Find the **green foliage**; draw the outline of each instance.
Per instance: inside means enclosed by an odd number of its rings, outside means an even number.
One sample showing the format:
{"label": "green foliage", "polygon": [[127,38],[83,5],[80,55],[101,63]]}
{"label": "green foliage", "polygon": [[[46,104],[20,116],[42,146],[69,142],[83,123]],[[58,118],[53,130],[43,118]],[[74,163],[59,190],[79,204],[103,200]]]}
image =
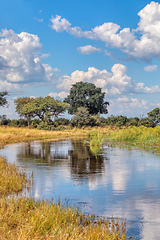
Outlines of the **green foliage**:
{"label": "green foliage", "polygon": [[72,87],[68,96],[64,101],[70,104],[68,111],[69,114],[73,114],[77,112],[78,108],[82,107],[86,108],[91,115],[95,115],[99,113],[103,114],[107,114],[108,112],[107,107],[109,104],[109,103],[104,101],[105,93],[102,93],[102,89],[101,88],[97,88],[94,84],[85,82],[79,82],[75,84]]}
{"label": "green foliage", "polygon": [[2,92],[0,92],[0,106],[4,107],[7,106],[8,106],[8,102],[6,98],[6,97],[8,94],[8,92],[6,91]]}
{"label": "green foliage", "polygon": [[53,124],[56,128],[57,127],[61,125],[68,125],[70,121],[68,119],[62,118],[57,118],[59,119],[55,119],[53,122]]}
{"label": "green foliage", "polygon": [[34,119],[33,121],[32,119],[31,126],[33,126],[34,128],[38,128],[37,127],[41,122],[42,121],[38,119]]}
{"label": "green foliage", "polygon": [[16,108],[16,112],[21,116],[19,117],[24,117],[27,121],[29,126],[31,119],[35,117],[35,114],[32,112],[30,112],[24,111],[24,106],[28,104],[32,105],[30,104],[32,104],[34,100],[33,98],[25,97],[21,97],[23,98],[18,98],[14,101]]}
{"label": "green foliage", "polygon": [[11,120],[6,118],[6,115],[0,115],[0,125],[9,125],[11,121]]}
{"label": "green foliage", "polygon": [[112,115],[106,119],[106,123],[107,125],[111,125],[114,126],[112,125],[119,127],[124,126],[127,122],[127,117],[121,115],[119,116],[114,116]]}
{"label": "green foliage", "polygon": [[159,122],[160,124],[160,108],[156,108],[154,109],[148,113],[148,116],[151,120],[152,118],[152,120],[156,126]]}
{"label": "green foliage", "polygon": [[92,132],[88,134],[88,135],[90,142],[90,149],[92,153],[96,156],[98,152],[102,147],[103,142],[104,144],[105,138],[105,137],[103,133],[99,132]]}
{"label": "green foliage", "polygon": [[83,126],[89,126],[91,122],[91,117],[88,110],[87,109],[83,107],[79,107],[77,110],[77,111],[71,121],[71,125],[74,126],[81,128]]}
{"label": "green foliage", "polygon": [[128,118],[126,124],[126,126],[138,126],[139,118],[137,117],[133,117],[135,118]]}
{"label": "green foliage", "polygon": [[144,118],[143,118],[139,120],[138,125],[138,126],[142,126],[142,125],[146,127],[155,127],[155,124],[152,118],[146,118],[148,117]]}
{"label": "green foliage", "polygon": [[53,123],[52,122],[51,118],[53,117],[57,118],[57,117],[65,112],[68,107],[68,104],[55,99],[49,96],[46,97],[39,97],[34,99],[26,98],[20,98],[15,100],[16,107],[16,111],[20,116],[24,116],[28,121],[28,125],[29,124],[32,118],[37,117],[41,120],[47,124]]}

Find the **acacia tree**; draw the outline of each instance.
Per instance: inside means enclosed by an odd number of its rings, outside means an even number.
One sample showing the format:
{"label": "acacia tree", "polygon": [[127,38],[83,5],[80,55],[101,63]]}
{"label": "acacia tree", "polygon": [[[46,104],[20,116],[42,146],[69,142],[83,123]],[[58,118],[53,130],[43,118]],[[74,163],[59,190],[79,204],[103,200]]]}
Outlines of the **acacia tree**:
{"label": "acacia tree", "polygon": [[18,108],[18,113],[22,116],[28,117],[32,118],[37,117],[44,122],[49,122],[53,116],[54,117],[57,118],[59,115],[64,113],[68,107],[68,104],[55,99],[49,96],[45,97],[40,97],[33,99],[29,100],[29,98],[28,97],[26,103],[24,98],[24,105],[22,102],[22,98],[21,101],[19,99],[14,102],[22,103],[17,106],[16,107],[16,111]]}
{"label": "acacia tree", "polygon": [[106,114],[108,113],[107,107],[109,104],[109,102],[105,101],[104,100],[105,94],[106,93],[102,92],[102,89],[97,87],[92,83],[82,82],[83,81],[73,84],[69,94],[65,100],[63,101],[69,103],[70,106],[67,113],[72,114],[76,113],[78,108],[81,107],[85,107],[89,112],[89,114],[94,115],[99,114],[97,113]]}
{"label": "acacia tree", "polygon": [[21,97],[23,98],[18,98],[14,100],[14,102],[16,106],[16,112],[21,116],[19,117],[24,117],[27,121],[29,126],[31,119],[33,119],[35,116],[36,115],[32,112],[30,112],[24,111],[24,106],[28,104],[31,104],[32,103],[34,99],[33,98],[25,97]]}

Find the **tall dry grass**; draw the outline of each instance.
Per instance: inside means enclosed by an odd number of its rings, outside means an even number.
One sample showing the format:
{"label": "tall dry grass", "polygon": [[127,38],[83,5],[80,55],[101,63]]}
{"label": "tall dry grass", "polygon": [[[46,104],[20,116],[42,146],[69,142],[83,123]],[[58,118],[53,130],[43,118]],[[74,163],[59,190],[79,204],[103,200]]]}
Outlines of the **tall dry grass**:
{"label": "tall dry grass", "polygon": [[57,204],[45,201],[41,201],[37,202],[35,200],[26,198],[16,199],[12,198],[8,200],[4,199],[0,200],[0,239],[25,240],[38,239],[71,240],[75,239],[80,240],[80,239],[87,240],[95,240],[112,239],[117,240],[121,239],[124,240],[126,235],[125,226],[125,222],[121,223],[121,224],[117,221],[111,220],[97,219],[93,216],[86,216],[81,213],[79,213],[78,209],[74,210],[73,208],[69,207],[65,208],[63,204]]}
{"label": "tall dry grass", "polygon": [[26,176],[25,172],[21,171],[14,165],[8,164],[4,158],[0,157],[0,197],[5,196],[3,195],[9,194],[13,192],[18,192],[20,191],[26,186],[27,182]]}

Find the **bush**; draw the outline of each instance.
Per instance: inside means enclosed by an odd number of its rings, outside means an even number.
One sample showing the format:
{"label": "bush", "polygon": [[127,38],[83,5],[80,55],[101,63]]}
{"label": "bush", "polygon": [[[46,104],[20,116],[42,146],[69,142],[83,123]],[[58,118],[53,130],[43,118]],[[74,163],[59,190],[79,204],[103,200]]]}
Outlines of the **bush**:
{"label": "bush", "polygon": [[67,119],[63,118],[59,118],[55,120],[54,119],[53,124],[56,128],[57,127],[61,125],[69,125],[69,122],[71,122]]}
{"label": "bush", "polygon": [[88,126],[94,124],[95,120],[89,113],[89,112],[86,108],[82,107],[80,107],[75,114],[76,115],[72,118],[71,123],[71,125],[74,126],[81,128],[83,126]]}
{"label": "bush", "polygon": [[126,125],[127,126],[138,126],[139,118],[137,117],[133,118],[128,118]]}
{"label": "bush", "polygon": [[35,128],[39,127],[38,126],[42,121],[38,119],[34,119],[33,121],[32,119],[31,126],[33,126]]}
{"label": "bush", "polygon": [[26,120],[22,119],[17,119],[19,120],[15,119],[13,120],[11,120],[9,124],[9,126],[20,127],[24,127],[28,126],[28,122]]}
{"label": "bush", "polygon": [[112,115],[106,119],[106,125],[112,125],[113,127],[113,125],[118,127],[125,126],[127,122],[127,117],[125,116],[119,115],[121,116],[114,116]]}
{"label": "bush", "polygon": [[147,118],[144,118],[140,120],[139,119],[138,126],[144,125],[142,126],[149,127],[155,127],[155,123],[154,123],[153,119],[149,118],[145,117]]}
{"label": "bush", "polygon": [[0,118],[0,125],[10,125],[8,124],[12,121],[11,120],[6,118],[6,115],[1,115]]}

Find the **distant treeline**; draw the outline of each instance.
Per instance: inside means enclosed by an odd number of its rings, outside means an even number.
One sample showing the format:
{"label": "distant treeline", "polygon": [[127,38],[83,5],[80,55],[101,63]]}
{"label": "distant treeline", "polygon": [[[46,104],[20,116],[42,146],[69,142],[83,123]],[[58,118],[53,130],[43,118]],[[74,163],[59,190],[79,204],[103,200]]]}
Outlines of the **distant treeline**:
{"label": "distant treeline", "polygon": [[[128,118],[125,116],[119,115],[121,116],[111,116],[107,118],[96,116],[92,116],[90,115],[86,118],[79,119],[81,118],[76,116],[71,119],[71,120],[64,118],[59,118],[55,120],[50,122],[49,124],[45,124],[42,120],[36,119],[32,120],[29,127],[34,128],[48,130],[62,130],[66,128],[67,127],[75,127],[92,126],[90,127],[97,126],[102,126],[100,127],[107,126],[115,126],[119,127],[128,126],[138,126],[155,127],[156,125],[152,118],[148,118],[150,117],[142,118],[135,117],[133,118]],[[7,119],[5,115],[4,115],[0,117],[0,125],[4,125],[16,127],[27,127],[28,125],[28,121],[24,119],[15,119],[13,120]]]}

